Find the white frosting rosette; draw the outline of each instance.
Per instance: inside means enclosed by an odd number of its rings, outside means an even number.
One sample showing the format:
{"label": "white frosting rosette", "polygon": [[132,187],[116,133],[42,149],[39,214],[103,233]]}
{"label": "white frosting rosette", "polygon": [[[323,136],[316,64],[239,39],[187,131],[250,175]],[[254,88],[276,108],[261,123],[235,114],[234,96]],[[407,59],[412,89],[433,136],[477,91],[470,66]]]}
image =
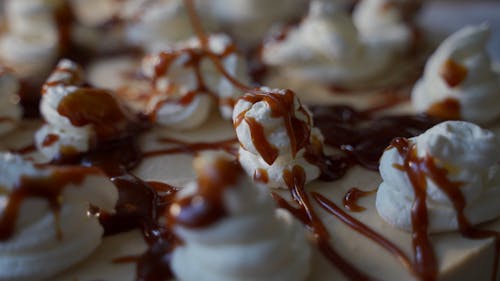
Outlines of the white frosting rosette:
{"label": "white frosting rosette", "polygon": [[[439,168],[444,168],[447,173],[446,178],[451,182],[460,183],[460,190],[464,197],[466,202],[464,213],[469,222],[474,225],[494,219],[500,216],[500,206],[497,202],[500,198],[500,168],[498,164],[500,159],[500,142],[492,131],[482,130],[479,126],[463,121],[446,121],[435,126],[419,136],[409,139],[410,146],[415,146],[417,157],[431,157]],[[376,207],[379,214],[383,219],[395,226],[409,231],[412,227],[411,218],[411,211],[412,205],[415,200],[414,188],[406,172],[396,167],[403,165],[404,161],[403,157],[395,147],[390,147],[382,156],[380,163],[380,171],[383,181],[379,187],[376,200]],[[458,229],[457,216],[453,203],[438,184],[431,179],[429,175],[425,173],[426,183],[426,202],[429,221],[429,232],[449,231]]]}
{"label": "white frosting rosette", "polygon": [[[88,214],[89,204],[112,213],[118,198],[118,192],[116,188],[103,173],[94,168],[68,167],[38,168],[16,155],[4,153],[0,155],[0,225],[4,226],[5,220],[4,216],[12,215],[10,200],[19,200],[19,190],[23,188],[40,188],[40,194],[26,197],[20,203],[19,211],[15,218],[15,223],[12,236],[0,241],[0,280],[6,281],[45,280],[81,261],[94,251],[100,243],[103,235],[103,229],[97,218]],[[43,198],[43,188],[62,189],[58,197],[58,209],[49,204],[49,200]],[[55,186],[60,183],[54,178],[72,173],[72,169],[77,169],[84,174],[81,180],[73,178],[63,186]],[[28,180],[42,183],[24,187],[22,182]]]}

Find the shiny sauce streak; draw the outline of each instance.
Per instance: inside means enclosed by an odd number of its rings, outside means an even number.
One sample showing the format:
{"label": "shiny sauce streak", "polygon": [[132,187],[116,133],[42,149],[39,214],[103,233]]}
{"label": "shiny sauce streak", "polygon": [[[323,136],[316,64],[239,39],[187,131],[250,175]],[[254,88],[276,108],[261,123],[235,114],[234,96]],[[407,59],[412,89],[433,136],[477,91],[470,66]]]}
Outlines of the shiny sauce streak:
{"label": "shiny sauce streak", "polygon": [[441,67],[440,72],[441,77],[445,80],[449,87],[453,88],[458,86],[466,79],[468,72],[467,68],[451,59],[447,59]]}
{"label": "shiny sauce streak", "polygon": [[370,239],[385,249],[392,254],[411,272],[416,275],[416,271],[410,258],[399,248],[394,244],[367,226],[358,220],[348,214],[340,208],[334,203],[319,193],[313,192],[312,196],[319,205],[328,212],[337,218],[342,222],[350,227],[362,235]]}
{"label": "shiny sauce streak", "polygon": [[373,194],[378,190],[364,191],[357,188],[354,187],[348,190],[343,199],[343,203],[344,207],[350,211],[355,212],[360,212],[365,210],[366,208],[359,205],[358,206],[358,201],[360,198],[368,196]]}
{"label": "shiny sauce streak", "polygon": [[292,170],[293,171],[285,170],[283,177],[284,180],[291,192],[292,198],[299,206],[299,208],[293,207],[285,200],[274,193],[273,196],[279,206],[290,211],[297,219],[301,220],[314,235],[315,242],[323,255],[347,277],[351,280],[374,280],[356,268],[339,254],[333,247],[330,242],[330,236],[324,224],[315,211],[304,188],[306,177],[305,172],[301,166],[294,166]]}
{"label": "shiny sauce streak", "polygon": [[496,246],[491,280],[496,280],[499,260],[500,248],[500,233],[495,231],[485,230],[481,230],[470,224],[465,214],[466,201],[464,196],[460,189],[463,183],[451,181],[448,177],[448,170],[437,165],[435,159],[428,155],[424,157],[418,157],[416,146],[404,138],[397,138],[390,144],[396,148],[404,160],[404,164],[396,167],[405,172],[410,180],[415,194],[415,199],[412,209],[412,223],[414,255],[415,261],[423,280],[436,280],[438,271],[437,261],[435,257],[428,233],[428,219],[426,199],[427,178],[431,179],[437,186],[449,199],[452,203],[456,212],[460,233],[465,237],[471,239],[479,239],[494,238]]}
{"label": "shiny sauce streak", "polygon": [[386,147],[390,145],[392,139],[399,137],[412,137],[421,134],[431,127],[440,122],[442,120],[424,115],[419,115],[413,116],[409,115],[391,116],[373,117],[369,114],[358,111],[348,106],[337,105],[333,106],[315,106],[311,108],[314,118],[314,123],[321,131],[325,138],[325,143],[346,152],[347,156],[347,160],[361,165],[366,168],[373,170],[378,171],[379,160]]}
{"label": "shiny sauce streak", "polygon": [[437,102],[430,106],[430,108],[425,112],[430,116],[432,116],[448,120],[457,120],[461,119],[461,107],[460,103],[457,99],[451,98],[447,98],[443,100],[438,102]]}
{"label": "shiny sauce streak", "polygon": [[54,215],[56,223],[55,227],[58,239],[62,239],[62,234],[58,220],[59,213],[62,203],[60,199],[66,187],[70,184],[77,186],[82,183],[85,178],[89,175],[96,174],[101,174],[100,170],[95,168],[77,167],[54,167],[53,173],[47,176],[32,177],[30,176],[22,176],[19,182],[9,194],[4,210],[0,216],[0,241],[8,240],[14,233],[15,225],[20,214],[20,210],[23,202],[28,199],[33,198],[40,198],[47,201]]}

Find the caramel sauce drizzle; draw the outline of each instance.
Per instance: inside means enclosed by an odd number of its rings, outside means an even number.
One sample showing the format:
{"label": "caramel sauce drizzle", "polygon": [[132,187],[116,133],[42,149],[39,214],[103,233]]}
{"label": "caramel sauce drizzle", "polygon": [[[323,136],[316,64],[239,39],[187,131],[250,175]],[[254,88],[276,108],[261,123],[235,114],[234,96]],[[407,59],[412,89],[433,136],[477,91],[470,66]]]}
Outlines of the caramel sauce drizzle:
{"label": "caramel sauce drizzle", "polygon": [[[253,104],[260,102],[266,102],[270,108],[272,117],[277,118],[282,118],[285,124],[286,131],[290,141],[292,156],[295,157],[298,151],[305,147],[309,143],[310,131],[307,123],[296,117],[294,99],[295,94],[291,90],[286,90],[284,94],[275,92],[261,93],[249,93],[244,95],[241,99]],[[236,119],[234,126],[235,128],[239,126],[244,119],[250,129],[253,144],[266,163],[270,165],[274,162],[279,155],[279,150],[272,144],[266,138],[263,126],[253,118],[245,116],[246,112],[244,110]]]}
{"label": "caramel sauce drizzle", "polygon": [[352,188],[346,193],[343,199],[343,203],[344,207],[350,211],[355,212],[360,212],[365,210],[366,208],[359,205],[358,206],[358,201],[360,198],[368,196],[373,194],[376,193],[377,189],[376,189],[369,191],[364,191],[359,189],[355,187]]}
{"label": "caramel sauce drizzle", "polygon": [[304,223],[314,235],[315,242],[321,253],[347,277],[351,280],[374,280],[360,271],[347,261],[332,247],[330,240],[330,236],[324,224],[315,211],[304,188],[306,177],[305,172],[301,166],[294,166],[291,171],[285,170],[283,177],[284,180],[290,190],[293,199],[299,206],[299,208],[292,207],[287,201],[275,194],[272,195],[276,200],[279,206],[288,210]]}
{"label": "caramel sauce drizzle", "polygon": [[414,252],[414,257],[417,269],[423,280],[437,280],[438,268],[437,262],[428,233],[428,219],[426,197],[426,191],[427,185],[426,178],[430,178],[438,187],[441,191],[445,193],[452,203],[456,212],[460,233],[465,237],[471,239],[476,239],[495,238],[495,254],[493,267],[492,281],[496,280],[500,249],[500,233],[495,231],[485,230],[481,230],[470,224],[465,214],[466,200],[460,188],[464,183],[449,181],[447,168],[438,167],[434,158],[429,155],[421,158],[417,155],[416,145],[410,143],[406,138],[397,138],[392,141],[391,145],[396,148],[404,160],[403,164],[396,167],[406,173],[412,185],[415,195],[415,199],[412,209],[412,233]]}

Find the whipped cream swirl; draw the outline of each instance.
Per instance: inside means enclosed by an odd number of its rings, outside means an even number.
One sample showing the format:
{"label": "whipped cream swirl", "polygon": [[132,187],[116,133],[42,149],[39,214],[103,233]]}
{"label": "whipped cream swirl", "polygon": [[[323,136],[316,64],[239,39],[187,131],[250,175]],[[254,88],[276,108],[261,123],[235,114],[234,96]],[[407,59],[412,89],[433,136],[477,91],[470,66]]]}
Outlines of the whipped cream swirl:
{"label": "whipped cream swirl", "polygon": [[[94,251],[100,243],[103,235],[103,229],[97,218],[88,214],[89,204],[109,212],[113,212],[118,196],[117,190],[107,177],[98,170],[93,168],[73,167],[62,167],[38,168],[16,155],[4,153],[0,156],[0,233],[3,237],[0,241],[0,281],[45,280],[81,261]],[[13,224],[8,223],[12,220]]]}
{"label": "whipped cream swirl", "polygon": [[[56,68],[43,86],[40,110],[46,124],[36,132],[35,139],[37,148],[50,159],[60,156],[68,156],[88,151],[99,142],[121,137],[127,126],[126,112],[112,94],[105,90],[83,87],[83,71],[77,64],[65,59],[60,61]],[[70,105],[64,105],[69,101]]]}
{"label": "whipped cream swirl", "polygon": [[[142,68],[145,75],[152,80],[154,92],[149,101],[146,111],[159,124],[177,129],[189,129],[197,127],[207,120],[212,108],[214,99],[218,102],[219,111],[224,119],[231,119],[234,103],[243,93],[223,76],[211,60],[207,51],[203,49],[198,39],[194,38],[165,51],[147,56],[143,61]],[[220,61],[226,72],[240,81],[249,81],[246,71],[246,61],[237,53],[234,45],[226,35],[211,35],[208,41],[208,48]]]}
{"label": "whipped cream swirl", "polygon": [[308,109],[301,104],[297,96],[290,90],[271,89],[260,87],[261,94],[248,93],[238,100],[233,115],[233,122],[240,145],[239,152],[239,161],[247,173],[257,179],[265,174],[263,183],[272,188],[287,188],[283,176],[285,170],[291,170],[297,165],[302,167],[306,174],[306,183],[315,179],[321,174],[319,168],[306,159],[306,148],[311,145],[318,146],[322,150],[323,142],[323,137],[318,129],[313,126],[312,116]]}
{"label": "whipped cream swirl", "polygon": [[371,79],[387,67],[391,57],[391,51],[385,48],[377,48],[363,43],[360,39],[357,30],[350,17],[344,10],[331,3],[324,1],[312,1],[308,15],[297,27],[291,27],[282,38],[267,41],[263,46],[262,55],[263,61],[268,65],[280,67],[284,74],[295,78],[316,81],[323,83],[334,83],[347,84]]}
{"label": "whipped cream swirl", "polygon": [[401,53],[407,50],[411,46],[413,39],[413,31],[404,18],[403,10],[398,6],[397,2],[402,2],[395,0],[364,0],[357,4],[353,13],[353,20],[355,25],[358,30],[362,40],[368,44],[384,48],[389,48]]}
{"label": "whipped cream swirl", "polygon": [[[409,139],[409,154],[415,153],[414,157],[431,161],[440,169],[445,169],[447,181],[458,184],[466,204],[464,213],[470,224],[474,225],[494,219],[500,216],[500,171],[499,163],[500,159],[500,142],[493,132],[482,129],[478,126],[464,121],[449,121],[438,124],[420,136]],[[380,165],[380,171],[383,181],[379,187],[376,200],[376,207],[380,216],[389,223],[399,228],[407,230],[412,230],[411,215],[412,204],[415,200],[414,188],[408,175],[402,167],[405,160],[396,147],[391,147],[382,154]],[[443,190],[443,186],[432,178],[427,169],[421,176],[425,176],[426,194],[426,202],[429,221],[429,232],[438,232],[458,229],[457,214],[452,201]]]}
{"label": "whipped cream swirl", "polygon": [[22,109],[19,103],[19,99],[20,99],[18,95],[20,87],[19,82],[12,72],[7,69],[3,67],[0,67],[0,136],[5,134],[11,131],[16,128],[18,123],[22,117]]}
{"label": "whipped cream swirl", "polygon": [[[153,1],[138,0],[134,1],[127,1],[123,6],[121,12],[121,17],[130,21],[126,30],[126,36],[129,42],[142,46],[149,51],[159,51],[175,43],[186,40],[194,34],[191,25],[186,8],[182,0],[167,0]],[[202,17],[204,27],[211,29],[211,24],[206,17]],[[201,16],[206,13],[200,13]]]}
{"label": "whipped cream swirl", "polygon": [[238,41],[251,46],[256,45],[273,26],[295,20],[301,17],[307,6],[308,1],[304,0],[275,0],[271,1],[265,0],[212,0],[208,1],[200,1],[200,6],[206,11],[208,16],[212,17],[214,22],[217,22],[223,30],[231,33]]}
{"label": "whipped cream swirl", "polygon": [[4,64],[14,69],[17,75],[22,78],[26,78],[39,79],[47,74],[55,62],[59,49],[59,37],[58,28],[55,16],[56,11],[60,6],[63,1],[35,0],[7,0],[5,3],[5,12],[8,29],[0,38],[0,58]]}
{"label": "whipped cream swirl", "polygon": [[485,24],[473,26],[467,26],[458,31],[445,40],[427,62],[423,76],[414,87],[412,94],[412,101],[414,108],[418,111],[445,118],[458,119],[479,123],[488,123],[500,117],[500,91],[500,75],[493,70],[491,60],[487,52],[486,46],[490,35],[490,28]]}
{"label": "whipped cream swirl", "polygon": [[[174,250],[172,257],[172,268],[178,279],[185,281],[205,280],[210,281],[230,280],[237,281],[242,280],[298,281],[305,280],[309,272],[311,252],[303,227],[288,211],[281,209],[275,210],[271,199],[265,190],[253,185],[243,172],[234,157],[218,152],[204,153],[195,160],[195,169],[199,177],[198,182],[181,191],[169,210],[169,218],[174,222],[172,226],[178,237],[183,243]],[[208,209],[221,207],[224,214],[210,223],[202,226],[184,225],[182,207],[186,208],[185,202],[190,202],[189,206],[199,210],[205,205],[203,200],[211,200],[205,204],[213,204],[212,199],[220,197],[220,206],[209,205]],[[206,193],[217,192],[211,195]],[[177,223],[176,218],[182,221]]]}

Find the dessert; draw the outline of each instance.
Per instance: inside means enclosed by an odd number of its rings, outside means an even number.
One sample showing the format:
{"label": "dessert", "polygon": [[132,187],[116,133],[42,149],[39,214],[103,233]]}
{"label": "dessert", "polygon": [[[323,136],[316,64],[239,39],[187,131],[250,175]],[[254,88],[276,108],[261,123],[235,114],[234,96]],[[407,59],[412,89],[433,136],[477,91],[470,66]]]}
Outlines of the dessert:
{"label": "dessert", "polygon": [[[386,115],[387,105],[374,107],[370,100],[359,101],[358,109],[343,105],[318,105],[309,110],[297,97],[309,94],[307,82],[301,90],[285,90],[251,86],[238,76],[237,65],[244,66],[244,60],[233,52],[232,44],[225,36],[204,34],[192,2],[187,0],[184,6],[197,38],[146,56],[141,67],[138,59],[122,68],[106,63],[95,64],[102,76],[91,73],[87,77],[98,78],[86,83],[76,63],[63,59],[42,88],[41,114],[45,124],[38,123],[37,148],[15,149],[21,156],[8,156],[39,169],[93,170],[108,186],[110,181],[119,193],[115,206],[87,206],[94,198],[86,198],[83,203],[88,211],[81,217],[99,221],[105,235],[101,244],[90,257],[61,273],[50,272],[49,280],[205,280],[205,275],[217,279],[267,280],[269,270],[277,280],[294,278],[311,281],[336,280],[497,280],[498,232],[500,224],[494,213],[471,223],[482,222],[479,226],[463,224],[459,230],[428,234],[424,216],[418,216],[420,228],[409,232],[387,223],[377,212],[375,190],[382,182],[378,169],[378,159],[392,139],[396,138],[394,146],[404,152],[410,151],[403,138],[415,138],[419,148],[424,147],[434,135],[443,140],[442,134],[430,128],[443,120],[424,115]],[[485,160],[479,171],[474,167],[457,176],[472,175],[477,182],[495,179],[497,152],[490,135],[471,125],[460,125],[449,134],[473,139],[474,147],[483,149],[478,158],[432,151],[433,157],[448,156],[459,164],[464,159]],[[177,102],[194,90],[192,97],[206,97],[208,92],[216,92],[198,104],[206,110],[198,122],[174,122],[175,126],[161,121],[154,108]],[[168,108],[167,120],[194,115],[190,107]],[[220,150],[237,156],[249,178],[245,177],[231,157],[221,153],[201,153],[207,151]],[[270,240],[263,239],[263,223],[292,231],[270,231]],[[13,135],[34,135],[35,130],[21,126]],[[277,248],[278,259],[258,251]],[[220,234],[206,235],[221,226],[232,228]],[[273,215],[273,204],[269,195],[281,209],[278,218]],[[278,260],[299,265],[291,267],[275,266]],[[342,11],[336,20],[350,22],[348,14]],[[136,93],[123,93],[131,84],[139,86]],[[407,203],[422,211],[422,200]],[[182,62],[183,57],[195,59],[194,67]],[[472,202],[478,193],[470,191],[465,197]],[[336,9],[316,10],[316,15],[323,15]],[[473,131],[472,136],[459,134],[463,128]],[[474,140],[483,137],[488,141],[484,147]],[[206,216],[208,220],[199,225],[192,221]],[[194,261],[203,262],[203,266],[187,266]],[[212,110],[215,100],[219,107],[220,114]],[[242,232],[234,223],[252,230]],[[163,58],[171,58],[173,63],[160,63]],[[451,143],[450,149],[461,150],[460,146]],[[201,154],[196,161],[193,170],[192,157]],[[309,241],[303,236],[304,229],[310,234]],[[410,175],[413,170],[405,166],[405,173]],[[26,270],[15,273],[20,279]],[[271,248],[257,247],[261,242]],[[473,166],[468,162],[458,168]],[[448,164],[444,169],[456,170]],[[401,158],[413,160],[402,153]],[[245,219],[258,221],[256,225]]]}
{"label": "dessert", "polygon": [[424,112],[435,116],[452,119],[461,119],[482,124],[489,123],[496,120],[500,117],[500,110],[496,104],[500,96],[497,91],[500,84],[499,74],[494,71],[486,47],[491,29],[485,24],[474,26],[468,26],[458,31],[445,40],[427,62],[423,77],[418,81],[413,90],[412,95],[413,106],[417,111]]}
{"label": "dessert", "polygon": [[118,197],[118,193],[115,187],[111,182],[99,169],[91,167],[72,167],[56,166],[38,167],[16,155],[3,152],[0,156],[0,179],[2,209],[0,219],[0,280],[44,280],[83,260],[99,246],[102,238],[103,228],[99,223],[98,218],[87,215],[90,205],[112,213]]}
{"label": "dessert", "polygon": [[[265,190],[253,185],[232,155],[214,152],[206,152],[199,155],[193,162],[198,178],[197,182],[187,186],[177,197],[170,206],[167,217],[169,223],[183,243],[172,252],[172,271],[181,280],[305,280],[310,268],[310,249],[303,229],[287,210],[274,208],[272,201]],[[208,206],[207,212],[200,212],[200,199]],[[253,232],[256,228],[260,229],[259,233]]]}

